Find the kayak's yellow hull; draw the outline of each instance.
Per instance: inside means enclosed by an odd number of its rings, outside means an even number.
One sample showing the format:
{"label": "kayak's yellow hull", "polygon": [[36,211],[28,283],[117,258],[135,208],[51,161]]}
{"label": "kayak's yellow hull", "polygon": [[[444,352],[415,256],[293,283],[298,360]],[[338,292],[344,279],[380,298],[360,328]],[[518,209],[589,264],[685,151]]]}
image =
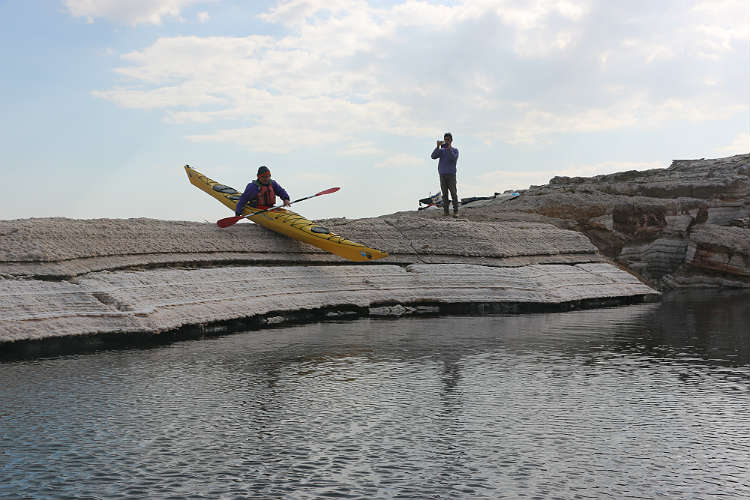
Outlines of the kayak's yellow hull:
{"label": "kayak's yellow hull", "polygon": [[[387,253],[346,239],[289,210],[281,209],[266,212],[255,217],[249,217],[253,222],[266,228],[352,261],[364,262],[387,257]],[[185,169],[191,184],[211,195],[229,208],[234,212],[241,193],[232,188],[216,182],[186,165]],[[249,215],[260,211],[247,205],[243,211],[243,215]]]}

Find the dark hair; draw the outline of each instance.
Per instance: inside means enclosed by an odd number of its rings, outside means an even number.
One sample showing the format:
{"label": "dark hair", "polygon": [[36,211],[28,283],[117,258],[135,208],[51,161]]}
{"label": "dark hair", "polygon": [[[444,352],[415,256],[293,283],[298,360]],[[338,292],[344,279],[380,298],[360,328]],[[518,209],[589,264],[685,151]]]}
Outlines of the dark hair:
{"label": "dark hair", "polygon": [[270,173],[270,169],[268,167],[264,166],[260,166],[258,169],[257,174],[257,176],[259,176],[266,173]]}
{"label": "dark hair", "polygon": [[450,132],[446,132],[444,135],[444,139],[446,138],[450,138],[452,140],[453,138],[451,133]]}

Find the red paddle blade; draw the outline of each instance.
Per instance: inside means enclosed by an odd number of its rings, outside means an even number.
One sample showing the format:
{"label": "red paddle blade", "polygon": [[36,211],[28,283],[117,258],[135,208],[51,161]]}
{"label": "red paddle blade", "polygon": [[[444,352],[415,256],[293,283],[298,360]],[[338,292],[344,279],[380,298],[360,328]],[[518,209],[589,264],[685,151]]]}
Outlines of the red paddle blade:
{"label": "red paddle blade", "polygon": [[243,216],[231,216],[233,217],[229,217],[221,219],[217,221],[217,225],[221,228],[225,228],[235,224],[237,222],[243,218]]}
{"label": "red paddle blade", "polygon": [[315,194],[315,195],[312,196],[317,196],[327,194],[329,194],[337,191],[341,188],[339,187],[333,187]]}

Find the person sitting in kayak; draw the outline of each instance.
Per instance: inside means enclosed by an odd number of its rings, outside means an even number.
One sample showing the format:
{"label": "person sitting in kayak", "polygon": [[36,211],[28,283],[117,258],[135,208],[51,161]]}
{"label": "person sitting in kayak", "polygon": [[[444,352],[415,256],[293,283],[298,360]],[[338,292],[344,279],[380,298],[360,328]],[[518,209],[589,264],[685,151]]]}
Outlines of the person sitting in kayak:
{"label": "person sitting in kayak", "polygon": [[275,204],[277,195],[282,199],[284,206],[290,206],[290,198],[287,192],[275,181],[271,179],[271,173],[269,168],[265,166],[260,166],[257,172],[257,179],[248,184],[237,204],[235,212],[237,216],[241,215],[246,204],[249,202],[250,206],[254,208],[263,209],[272,208]]}

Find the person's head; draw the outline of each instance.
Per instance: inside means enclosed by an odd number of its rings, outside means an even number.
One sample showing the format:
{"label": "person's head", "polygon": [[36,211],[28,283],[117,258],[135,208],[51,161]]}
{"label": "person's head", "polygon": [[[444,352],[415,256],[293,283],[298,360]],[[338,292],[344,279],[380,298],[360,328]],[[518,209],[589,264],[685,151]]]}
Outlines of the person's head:
{"label": "person's head", "polygon": [[452,139],[453,139],[452,135],[450,132],[446,132],[444,135],[444,142],[450,145],[452,143]]}
{"label": "person's head", "polygon": [[270,182],[271,178],[271,173],[269,168],[265,166],[261,166],[258,168],[257,175],[258,181],[264,184],[268,184]]}

